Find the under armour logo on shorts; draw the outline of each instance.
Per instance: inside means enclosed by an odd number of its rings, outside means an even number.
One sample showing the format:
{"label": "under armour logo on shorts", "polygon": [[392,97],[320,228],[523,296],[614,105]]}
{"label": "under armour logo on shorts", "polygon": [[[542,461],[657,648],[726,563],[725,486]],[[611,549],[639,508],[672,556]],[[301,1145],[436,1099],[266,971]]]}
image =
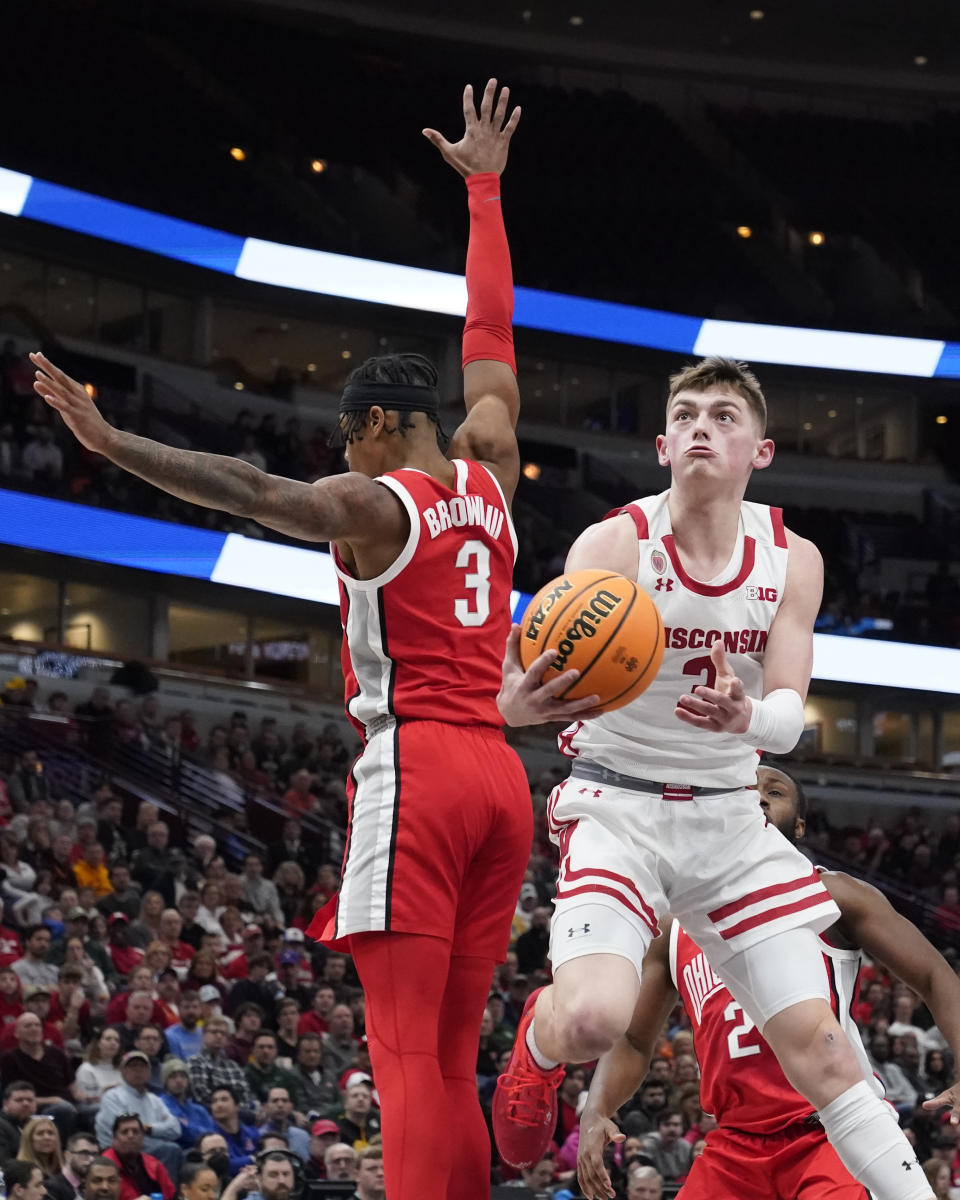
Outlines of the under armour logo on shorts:
{"label": "under armour logo on shorts", "polygon": [[590,934],[590,923],[586,923],[582,926],[578,927],[572,927],[568,928],[568,940]]}

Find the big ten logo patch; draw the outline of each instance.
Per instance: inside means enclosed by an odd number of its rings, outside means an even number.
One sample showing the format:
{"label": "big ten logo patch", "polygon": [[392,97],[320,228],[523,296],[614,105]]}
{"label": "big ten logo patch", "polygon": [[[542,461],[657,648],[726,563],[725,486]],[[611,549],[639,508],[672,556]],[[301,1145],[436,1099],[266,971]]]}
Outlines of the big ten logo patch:
{"label": "big ten logo patch", "polygon": [[756,585],[746,585],[745,590],[745,598],[748,600],[758,600],[773,603],[777,601],[778,593],[776,588]]}

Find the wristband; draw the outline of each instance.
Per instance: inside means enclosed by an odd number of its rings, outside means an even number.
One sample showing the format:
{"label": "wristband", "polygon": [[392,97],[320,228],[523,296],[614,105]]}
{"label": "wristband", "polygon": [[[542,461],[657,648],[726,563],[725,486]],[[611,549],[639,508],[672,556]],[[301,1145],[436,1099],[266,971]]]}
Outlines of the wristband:
{"label": "wristband", "polygon": [[805,722],[803,701],[797,691],[785,688],[773,691],[760,700],[751,698],[751,716],[747,730],[738,736],[755,747],[772,753],[783,754],[792,750],[802,734]]}

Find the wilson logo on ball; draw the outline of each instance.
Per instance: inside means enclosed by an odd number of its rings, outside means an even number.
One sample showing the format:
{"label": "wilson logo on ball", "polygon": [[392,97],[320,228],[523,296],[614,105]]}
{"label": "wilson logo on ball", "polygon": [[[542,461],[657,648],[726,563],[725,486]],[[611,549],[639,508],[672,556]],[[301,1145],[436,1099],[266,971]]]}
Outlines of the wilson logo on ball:
{"label": "wilson logo on ball", "polygon": [[521,624],[520,657],[525,670],[543,651],[554,650],[554,659],[543,667],[543,682],[573,668],[580,674],[559,693],[559,698],[574,700],[596,695],[600,697],[596,710],[606,712],[623,706],[643,692],[658,672],[664,651],[664,632],[659,610],[649,596],[633,581],[611,571],[592,569],[572,572],[551,581],[533,597]]}

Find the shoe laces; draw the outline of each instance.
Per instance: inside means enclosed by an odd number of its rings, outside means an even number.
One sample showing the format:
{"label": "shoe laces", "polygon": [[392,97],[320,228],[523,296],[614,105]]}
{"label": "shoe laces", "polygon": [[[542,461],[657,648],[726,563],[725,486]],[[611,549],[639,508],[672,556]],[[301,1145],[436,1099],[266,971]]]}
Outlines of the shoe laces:
{"label": "shoe laces", "polygon": [[508,1117],[520,1124],[531,1126],[541,1126],[551,1115],[553,1090],[559,1082],[557,1075],[563,1076],[562,1069],[547,1075],[522,1067],[514,1073],[502,1075],[499,1084],[504,1092]]}

